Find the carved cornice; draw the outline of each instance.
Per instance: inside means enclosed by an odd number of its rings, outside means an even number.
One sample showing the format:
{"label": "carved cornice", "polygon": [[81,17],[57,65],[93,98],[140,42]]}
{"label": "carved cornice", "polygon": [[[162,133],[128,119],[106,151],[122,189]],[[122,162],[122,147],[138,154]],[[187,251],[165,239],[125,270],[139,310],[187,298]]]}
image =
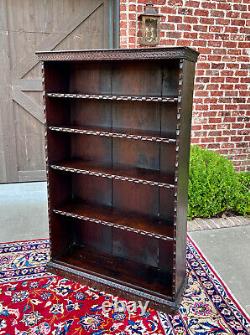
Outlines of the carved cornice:
{"label": "carved cornice", "polygon": [[196,61],[199,54],[198,52],[190,48],[186,47],[174,47],[172,48],[158,48],[136,49],[124,49],[82,50],[39,51],[36,52],[40,60],[45,61],[108,61],[141,60],[172,59],[185,59],[194,62]]}

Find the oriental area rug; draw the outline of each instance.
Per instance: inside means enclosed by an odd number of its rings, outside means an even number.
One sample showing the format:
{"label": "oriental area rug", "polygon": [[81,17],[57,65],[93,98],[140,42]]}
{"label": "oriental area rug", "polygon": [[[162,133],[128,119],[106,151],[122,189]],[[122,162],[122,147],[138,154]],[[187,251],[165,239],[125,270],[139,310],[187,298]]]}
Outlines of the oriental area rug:
{"label": "oriental area rug", "polygon": [[230,334],[245,335],[250,333],[250,321],[213,269],[208,263],[192,240],[188,238],[187,255],[188,286],[185,293],[183,301],[178,313],[173,317],[149,309],[142,315],[138,312],[118,312],[111,309],[107,312],[103,312],[102,305],[104,301],[113,301],[118,298],[106,292],[101,292],[92,287],[88,287],[45,272],[45,266],[49,257],[49,242],[45,240],[14,242],[6,244],[0,244],[0,335],[43,335],[47,334],[58,335],[80,335],[84,334],[99,335],[103,334],[130,335],[182,335],[186,334],[201,335],[219,335]]}

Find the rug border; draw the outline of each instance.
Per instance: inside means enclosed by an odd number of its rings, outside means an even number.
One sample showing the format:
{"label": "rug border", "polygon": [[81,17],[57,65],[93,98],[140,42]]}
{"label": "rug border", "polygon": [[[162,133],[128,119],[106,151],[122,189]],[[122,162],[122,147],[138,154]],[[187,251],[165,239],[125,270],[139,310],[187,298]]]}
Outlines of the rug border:
{"label": "rug border", "polygon": [[200,248],[190,235],[188,232],[187,237],[191,243],[195,248],[199,254],[201,258],[205,261],[211,271],[216,277],[230,298],[234,303],[239,310],[241,312],[248,322],[250,322],[250,316],[248,316],[248,314],[235,297],[231,290],[227,285],[222,279],[213,266],[201,250]]}
{"label": "rug border", "polygon": [[12,241],[0,242],[0,247],[3,244],[21,243],[27,242],[46,241],[50,242],[49,236],[48,238],[38,238],[23,240],[16,240]]}

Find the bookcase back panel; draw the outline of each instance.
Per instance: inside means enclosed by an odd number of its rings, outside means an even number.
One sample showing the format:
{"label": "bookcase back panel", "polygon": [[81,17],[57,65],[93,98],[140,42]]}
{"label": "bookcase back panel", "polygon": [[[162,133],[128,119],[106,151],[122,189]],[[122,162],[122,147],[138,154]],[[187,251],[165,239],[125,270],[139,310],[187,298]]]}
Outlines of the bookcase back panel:
{"label": "bookcase back panel", "polygon": [[47,126],[55,126],[70,125],[71,123],[71,114],[70,109],[71,111],[71,106],[70,101],[69,101],[62,99],[52,99],[46,98],[46,114]]}
{"label": "bookcase back panel", "polygon": [[113,206],[125,211],[133,211],[141,214],[148,215],[153,217],[157,217],[159,212],[158,193],[158,188],[147,185],[137,185],[137,184],[114,181],[113,184]]}
{"label": "bookcase back panel", "polygon": [[72,224],[72,220],[68,218],[64,217],[60,217],[52,212],[50,214],[50,241],[53,246],[51,249],[51,258],[54,259],[58,259],[68,254],[72,246],[72,244],[75,238],[74,236],[75,236]]}
{"label": "bookcase back panel", "polygon": [[162,77],[161,68],[155,64],[146,62],[138,62],[134,63],[128,62],[121,63],[114,63],[112,71],[112,93],[119,95],[139,95],[143,96],[145,95],[160,96],[161,94]]}
{"label": "bookcase back panel", "polygon": [[[68,226],[62,228],[64,244],[64,246],[58,255],[64,258],[70,257],[74,252],[77,257],[76,262],[83,262],[88,269],[88,263],[92,265],[92,271],[103,274],[109,275],[113,275],[116,280],[125,281],[134,285],[139,285],[141,289],[146,289],[153,290],[154,287],[157,292],[170,295],[169,284],[172,279],[173,265],[171,261],[173,254],[173,242],[153,240],[148,237],[140,237],[136,234],[124,231],[120,231],[106,226],[101,226],[95,223],[73,219],[68,219],[63,223]],[[97,259],[87,259],[91,254],[98,255]],[[126,278],[129,271],[130,279]]]}
{"label": "bookcase back panel", "polygon": [[118,257],[125,259],[131,260],[135,262],[140,264],[149,265],[157,268],[159,265],[159,242],[155,239],[153,240],[149,238],[142,236],[138,236],[138,234],[134,234],[130,232],[126,231],[121,231],[113,229],[113,256]]}
{"label": "bookcase back panel", "polygon": [[75,63],[71,65],[70,78],[69,91],[72,93],[77,93],[98,94],[111,94],[111,74],[112,68],[110,63],[105,64],[105,63],[100,64],[95,62],[78,62],[80,63]]}
{"label": "bookcase back panel", "polygon": [[144,61],[137,62],[109,62],[100,64],[96,62],[77,62],[73,64],[69,64],[66,62],[61,63],[51,62],[45,66],[49,69],[50,75],[47,79],[47,90],[53,92],[61,92],[96,94],[106,94],[129,95],[178,96],[178,90],[179,63],[176,61],[171,61],[164,64],[163,62],[155,63]]}
{"label": "bookcase back panel", "polygon": [[98,205],[108,206],[112,206],[112,199],[113,195],[112,186],[112,180],[108,179],[89,176],[80,175],[76,174],[72,174],[72,194],[74,199]]}
{"label": "bookcase back panel", "polygon": [[67,136],[71,139],[71,158],[77,159],[81,159],[85,161],[91,161],[96,163],[94,164],[110,164],[112,157],[112,147],[111,138],[92,136],[84,136],[82,135],[75,134]]}
{"label": "bookcase back panel", "polygon": [[112,103],[107,101],[103,102],[90,100],[74,100],[71,105],[71,109],[70,113],[71,117],[71,121],[70,124],[65,124],[69,126],[71,125],[74,126],[80,126],[84,127],[84,126],[96,128],[94,127],[100,127],[111,128],[112,122]]}
{"label": "bookcase back panel", "polygon": [[51,211],[56,208],[60,207],[71,200],[72,198],[72,177],[70,174],[62,173],[64,172],[58,173],[59,172],[50,168],[48,171],[48,177],[52,184],[49,184],[50,198],[50,209]]}
{"label": "bookcase back panel", "polygon": [[84,248],[85,247],[90,248],[95,250],[99,253],[105,253],[111,255],[113,254],[113,233],[112,228],[94,223],[93,222],[76,220],[72,219],[72,223],[74,226],[74,230],[73,228],[75,238],[74,239],[74,244]]}
{"label": "bookcase back panel", "polygon": [[165,219],[172,224],[174,221],[174,189],[159,188],[159,200],[160,216]]}
{"label": "bookcase back panel", "polygon": [[54,162],[60,161],[68,159],[71,155],[70,137],[66,134],[61,134],[48,130],[47,137],[47,145],[48,143],[47,150],[48,160],[50,164]]}
{"label": "bookcase back panel", "polygon": [[172,144],[167,145],[165,144],[160,144],[160,170],[165,173],[174,174],[175,170],[176,154],[176,146]]}
{"label": "bookcase back panel", "polygon": [[170,66],[164,66],[162,70],[162,96],[174,96],[178,95],[179,79],[179,61],[173,61]]}
{"label": "bookcase back panel", "polygon": [[166,103],[162,103],[164,104],[160,104],[161,123],[160,127],[161,131],[161,135],[164,136],[171,138],[176,138],[177,118],[177,104],[175,103],[170,103],[172,104]]}
{"label": "bookcase back panel", "polygon": [[46,74],[45,79],[45,88],[47,92],[57,92],[61,93],[68,92],[70,88],[69,89],[70,77],[70,64],[67,62],[59,62],[61,63],[50,61],[52,62],[46,62],[44,65],[44,70]]}

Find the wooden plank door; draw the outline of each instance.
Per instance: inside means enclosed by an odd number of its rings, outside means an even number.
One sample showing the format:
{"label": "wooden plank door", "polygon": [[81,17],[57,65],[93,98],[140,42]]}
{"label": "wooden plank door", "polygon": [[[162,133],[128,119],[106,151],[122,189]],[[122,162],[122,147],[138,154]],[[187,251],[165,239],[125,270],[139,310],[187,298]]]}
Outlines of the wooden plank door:
{"label": "wooden plank door", "polygon": [[32,1],[26,0],[0,0],[0,71],[1,75],[0,88],[0,182],[17,182],[45,180],[44,135],[44,118],[42,106],[42,97],[41,68],[35,54],[35,50],[80,49],[105,48],[114,47],[118,29],[113,25],[120,21],[115,15],[119,1],[103,0],[36,0]]}

